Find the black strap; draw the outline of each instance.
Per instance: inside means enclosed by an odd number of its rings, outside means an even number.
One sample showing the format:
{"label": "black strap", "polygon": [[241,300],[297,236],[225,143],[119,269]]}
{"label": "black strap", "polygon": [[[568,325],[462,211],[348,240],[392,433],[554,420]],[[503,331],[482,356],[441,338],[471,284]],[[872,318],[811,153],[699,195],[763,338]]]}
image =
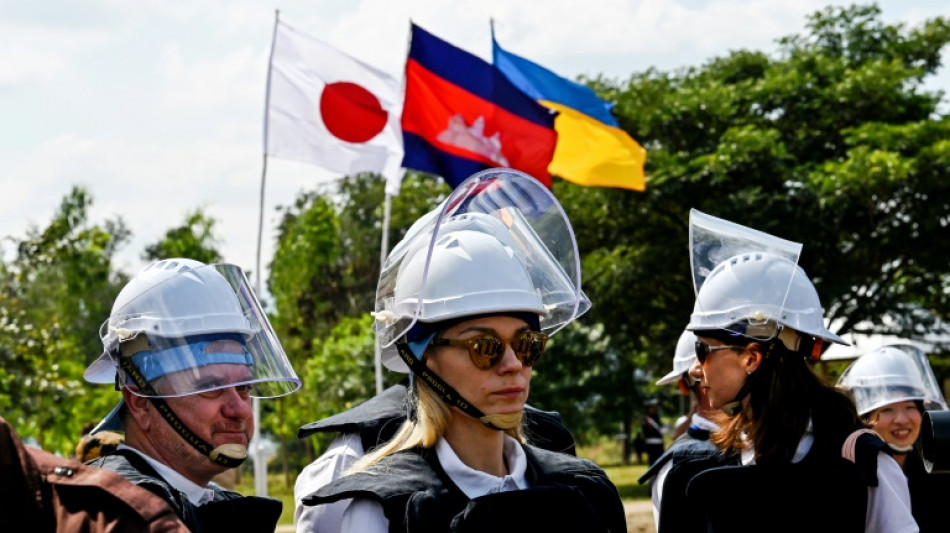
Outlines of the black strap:
{"label": "black strap", "polygon": [[479,420],[492,429],[502,430],[489,422],[482,420],[485,415],[480,410],[463,398],[449,385],[441,378],[433,373],[422,360],[415,357],[405,342],[400,341],[396,343],[397,350],[400,356],[415,375],[421,379],[445,401],[449,404],[455,406],[471,417]]}

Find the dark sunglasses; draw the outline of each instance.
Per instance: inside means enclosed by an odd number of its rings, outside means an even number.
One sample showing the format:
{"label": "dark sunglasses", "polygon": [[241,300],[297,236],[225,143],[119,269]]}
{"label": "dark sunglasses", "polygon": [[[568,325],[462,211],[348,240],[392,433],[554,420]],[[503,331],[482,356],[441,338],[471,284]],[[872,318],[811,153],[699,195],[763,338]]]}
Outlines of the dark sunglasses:
{"label": "dark sunglasses", "polygon": [[506,343],[510,345],[519,361],[525,366],[532,366],[540,360],[549,336],[538,331],[525,330],[509,340],[504,340],[494,334],[488,333],[469,339],[444,339],[438,338],[431,341],[430,345],[435,347],[442,346],[458,346],[467,348],[473,364],[480,369],[489,369],[496,365],[504,356]]}
{"label": "dark sunglasses", "polygon": [[704,364],[707,358],[712,352],[720,350],[735,350],[740,351],[746,349],[746,346],[738,345],[731,345],[711,346],[698,340],[695,343],[695,350],[697,358],[700,364]]}

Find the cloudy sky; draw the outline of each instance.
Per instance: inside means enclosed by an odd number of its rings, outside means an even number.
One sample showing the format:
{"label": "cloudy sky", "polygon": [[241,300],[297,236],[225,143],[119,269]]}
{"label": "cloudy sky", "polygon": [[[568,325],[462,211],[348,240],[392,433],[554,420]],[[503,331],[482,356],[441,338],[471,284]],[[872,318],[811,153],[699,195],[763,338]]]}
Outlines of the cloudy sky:
{"label": "cloudy sky", "polygon": [[[736,49],[773,51],[776,38],[803,31],[806,15],[824,7],[851,2],[799,0],[590,0],[583,5],[575,0],[297,0],[275,1],[251,0],[94,0],[58,1],[0,0],[0,236],[23,237],[28,225],[46,225],[65,194],[77,184],[92,192],[94,221],[121,216],[133,231],[133,240],[120,254],[118,267],[132,273],[142,266],[142,250],[184,219],[186,213],[200,207],[217,219],[224,259],[255,271],[263,152],[262,143],[267,61],[276,9],[283,21],[401,79],[407,50],[410,20],[457,46],[490,61],[489,19],[495,18],[497,39],[507,50],[533,60],[566,77],[605,75],[619,80],[652,67],[665,70],[698,65]],[[335,177],[316,167],[272,158],[268,161],[262,253],[264,267],[272,254],[277,205],[289,205],[298,193]],[[946,12],[945,0],[888,0],[880,3],[885,21],[914,24]],[[930,84],[948,90],[950,79],[945,68]]]}

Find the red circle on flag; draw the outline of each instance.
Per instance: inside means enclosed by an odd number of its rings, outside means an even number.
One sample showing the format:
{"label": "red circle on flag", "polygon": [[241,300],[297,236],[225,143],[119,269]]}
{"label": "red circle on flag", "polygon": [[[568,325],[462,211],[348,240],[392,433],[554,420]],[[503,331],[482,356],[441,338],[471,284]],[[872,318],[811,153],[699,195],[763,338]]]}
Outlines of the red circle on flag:
{"label": "red circle on flag", "polygon": [[388,113],[382,107],[376,96],[363,87],[351,82],[334,82],[326,85],[320,97],[319,109],[324,123],[332,135],[347,142],[360,143],[368,141],[382,131],[388,121]]}

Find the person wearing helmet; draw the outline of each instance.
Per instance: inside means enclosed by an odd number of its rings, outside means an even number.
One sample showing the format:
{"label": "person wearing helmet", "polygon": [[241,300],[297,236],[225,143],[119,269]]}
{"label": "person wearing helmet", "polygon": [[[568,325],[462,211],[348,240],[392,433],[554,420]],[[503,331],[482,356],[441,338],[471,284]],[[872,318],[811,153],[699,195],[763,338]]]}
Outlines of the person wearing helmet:
{"label": "person wearing helmet", "polygon": [[274,531],[283,507],[279,499],[247,497],[225,489],[211,480],[218,474],[243,464],[254,427],[251,398],[279,397],[299,389],[300,383],[241,269],[233,264],[206,264],[189,259],[175,258],[152,262],[125,285],[115,300],[111,314],[99,331],[104,348],[102,355],[85,370],[84,379],[93,383],[112,383],[122,395],[118,405],[91,431],[124,431],[125,441],[112,453],[87,463],[117,473],[165,499],[192,531]]}
{"label": "person wearing helmet", "polygon": [[706,523],[702,531],[803,531],[819,525],[823,531],[918,531],[910,509],[908,488],[897,462],[886,452],[883,440],[863,429],[852,399],[814,372],[810,363],[818,358],[826,342],[847,343],[825,327],[821,304],[812,282],[797,264],[802,245],[692,210],[690,217],[690,245],[696,300],[686,329],[695,333],[698,364],[689,371],[706,392],[712,407],[723,411],[715,420],[722,428],[710,437],[721,450],[722,465],[706,468],[685,481],[687,500],[680,512],[701,513]]}
{"label": "person wearing helmet", "polygon": [[[343,513],[349,502],[342,501],[316,506],[303,506],[302,499],[341,475],[369,450],[389,441],[407,417],[408,395],[408,378],[386,389],[378,395],[348,410],[302,426],[298,431],[298,438],[305,438],[317,433],[337,434],[324,453],[305,467],[297,477],[294,488],[295,502],[294,524],[298,533],[328,533],[339,531]],[[544,411],[526,404],[524,410],[526,437],[532,445],[549,450],[576,455],[574,439],[570,432],[564,425],[560,414],[554,411]]]}
{"label": "person wearing helmet", "polygon": [[[695,349],[696,335],[687,330],[680,335],[674,353],[672,371],[657,381],[655,385],[677,385],[682,394],[689,394],[691,398],[691,414],[686,431],[679,436],[664,453],[638,480],[639,484],[650,483],[654,520],[658,531],[696,531],[697,525],[690,525],[690,521],[696,520],[696,515],[691,513],[661,513],[661,509],[666,510],[679,509],[686,497],[685,492],[671,493],[665,482],[668,477],[688,479],[694,473],[718,459],[718,449],[709,439],[710,433],[720,428],[712,419],[716,412],[711,406],[703,388],[699,386],[699,381],[690,375],[690,370],[694,365],[698,366]],[[683,487],[678,483],[674,482],[670,487]],[[661,502],[669,502],[663,507]]]}
{"label": "person wearing helmet", "polygon": [[494,169],[473,175],[457,187],[425,227],[410,231],[387,258],[378,283],[376,312],[377,337],[383,364],[393,371],[411,372],[411,414],[390,441],[362,457],[348,473],[302,499],[303,505],[320,505],[352,499],[343,513],[342,532],[431,531],[626,531],[625,513],[618,492],[601,468],[590,461],[525,444],[523,414],[534,366],[542,358],[547,339],[588,309],[589,303],[580,289],[580,271],[573,232],[559,203],[541,183],[516,170]]}
{"label": "person wearing helmet", "polygon": [[907,478],[913,513],[921,532],[946,531],[946,517],[942,505],[950,491],[950,473],[928,473],[919,454],[913,453],[921,433],[921,424],[924,410],[948,409],[925,353],[912,344],[899,343],[879,347],[858,357],[839,378],[838,386],[851,394],[855,401],[858,412],[866,424],[885,440],[894,458],[898,462]]}

